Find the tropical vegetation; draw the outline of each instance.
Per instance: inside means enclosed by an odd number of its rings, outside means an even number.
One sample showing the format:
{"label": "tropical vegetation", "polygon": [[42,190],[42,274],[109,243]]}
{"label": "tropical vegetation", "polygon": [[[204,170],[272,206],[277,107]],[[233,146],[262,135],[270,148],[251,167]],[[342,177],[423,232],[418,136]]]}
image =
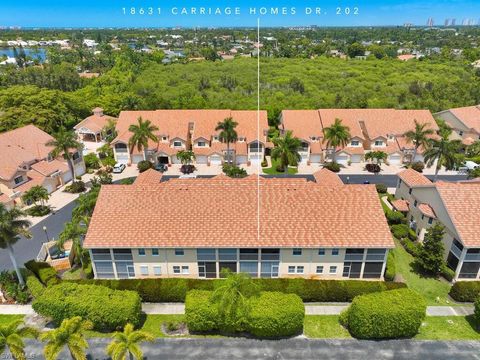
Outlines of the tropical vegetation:
{"label": "tropical vegetation", "polygon": [[301,158],[299,151],[301,145],[301,141],[297,138],[292,135],[292,131],[289,130],[282,136],[277,137],[272,140],[274,147],[271,151],[271,159],[279,161],[279,165],[276,170],[282,172],[287,173],[289,166],[297,166]]}
{"label": "tropical vegetation", "polygon": [[238,124],[231,116],[218,123],[214,131],[220,131],[218,136],[221,142],[226,143],[227,149],[226,157],[227,163],[233,164],[234,160],[231,155],[230,148],[230,144],[237,141],[238,135],[235,129]]}
{"label": "tropical vegetation", "polygon": [[431,128],[429,123],[420,123],[416,120],[414,120],[415,128],[404,133],[404,137],[405,137],[408,143],[412,143],[414,146],[414,152],[411,158],[410,163],[411,164],[415,161],[417,154],[419,148],[422,147],[426,149],[430,146],[429,138],[434,134],[434,130]]}
{"label": "tropical vegetation", "polygon": [[75,182],[76,177],[75,170],[72,157],[72,152],[79,152],[82,148],[82,144],[77,140],[75,132],[68,130],[62,125],[57,132],[53,134],[54,139],[49,142],[45,145],[53,147],[52,156],[55,157],[62,155],[67,162],[70,172],[71,172],[72,182]]}
{"label": "tropical vegetation", "polygon": [[134,148],[137,148],[137,150],[145,155],[145,151],[148,147],[148,141],[150,140],[156,143],[158,142],[158,138],[155,134],[156,131],[158,131],[158,127],[152,124],[150,120],[143,120],[141,116],[137,120],[137,124],[133,124],[129,126],[129,130],[132,134],[129,140],[130,152],[133,152]]}
{"label": "tropical vegetation", "polygon": [[6,355],[3,355],[6,349],[8,349],[15,360],[26,360],[27,358],[25,352],[25,344],[23,339],[29,337],[37,337],[39,332],[35,329],[24,325],[24,321],[20,319],[9,322],[0,322],[0,357],[5,356],[7,359]]}
{"label": "tropical vegetation", "polygon": [[112,338],[112,342],[107,347],[106,351],[112,360],[127,360],[127,355],[130,360],[143,360],[143,354],[140,347],[140,343],[154,340],[154,336],[147,332],[139,330],[135,330],[133,325],[129,323],[125,325],[123,332],[115,332]]}

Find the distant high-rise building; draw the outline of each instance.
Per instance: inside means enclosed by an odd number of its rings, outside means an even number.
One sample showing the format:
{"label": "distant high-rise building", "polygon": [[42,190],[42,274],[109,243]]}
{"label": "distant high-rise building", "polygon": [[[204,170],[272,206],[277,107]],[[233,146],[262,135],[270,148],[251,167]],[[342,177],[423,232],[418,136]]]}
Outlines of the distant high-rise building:
{"label": "distant high-rise building", "polygon": [[450,23],[450,19],[446,18],[444,24],[445,27],[448,27]]}
{"label": "distant high-rise building", "polygon": [[456,24],[456,20],[454,17],[451,21],[451,26],[455,26]]}
{"label": "distant high-rise building", "polygon": [[428,18],[427,22],[427,26],[432,27],[433,27],[434,23],[434,22],[433,18]]}

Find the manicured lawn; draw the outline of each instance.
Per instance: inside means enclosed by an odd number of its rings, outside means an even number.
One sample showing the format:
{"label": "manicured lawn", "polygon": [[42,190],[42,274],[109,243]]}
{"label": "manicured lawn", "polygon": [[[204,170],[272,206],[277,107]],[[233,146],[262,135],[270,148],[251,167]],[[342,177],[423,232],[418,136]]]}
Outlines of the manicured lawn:
{"label": "manicured lawn", "polygon": [[[263,171],[266,174],[275,175],[279,175],[286,174],[283,172],[278,172],[276,169],[276,168],[280,161],[272,159],[272,167],[268,168],[264,168]],[[289,167],[288,170],[288,174],[295,174],[299,171],[298,170],[297,168]]]}
{"label": "manicured lawn", "polygon": [[448,295],[451,285],[446,282],[427,277],[422,277],[413,270],[411,264],[414,259],[403,247],[397,240],[395,240],[396,246],[394,250],[395,254],[396,272],[402,275],[409,288],[418,292],[423,295],[427,302],[427,305],[455,305],[448,297]]}
{"label": "manicured lawn", "polygon": [[419,330],[419,334],[415,337],[416,339],[435,340],[480,340],[480,333],[475,330],[473,315],[468,316],[451,316],[447,317],[441,316],[432,316],[426,317],[422,325]]}
{"label": "manicured lawn", "polygon": [[348,331],[339,323],[339,315],[311,315],[309,316],[305,316],[304,327],[304,333],[307,337],[312,338],[352,338]]}
{"label": "manicured lawn", "polygon": [[76,280],[81,279],[82,268],[76,268],[74,269],[70,269],[70,270],[63,273],[62,275],[62,279],[67,280]]}
{"label": "manicured lawn", "polygon": [[24,317],[24,315],[4,315],[0,314],[0,324],[6,324],[16,320],[22,320]]}

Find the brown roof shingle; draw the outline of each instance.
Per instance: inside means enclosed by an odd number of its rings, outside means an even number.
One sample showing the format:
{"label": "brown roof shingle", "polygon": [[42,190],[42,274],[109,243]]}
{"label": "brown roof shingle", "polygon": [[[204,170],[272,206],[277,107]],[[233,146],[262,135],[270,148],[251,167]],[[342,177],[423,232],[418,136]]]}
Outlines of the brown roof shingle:
{"label": "brown roof shingle", "polygon": [[398,173],[398,177],[403,181],[410,187],[415,186],[428,185],[432,185],[433,187],[433,184],[430,180],[420,173],[414,170],[409,168],[402,171]]}
{"label": "brown roof shingle", "polygon": [[[102,187],[84,244],[85,248],[108,247],[345,247],[393,247],[394,244],[374,185],[319,186],[304,179],[267,179],[250,176],[243,179],[232,179],[228,178],[173,180],[150,186],[107,185]],[[257,184],[260,183],[260,227],[257,228]],[[283,226],[286,215],[289,220],[288,226]]]}

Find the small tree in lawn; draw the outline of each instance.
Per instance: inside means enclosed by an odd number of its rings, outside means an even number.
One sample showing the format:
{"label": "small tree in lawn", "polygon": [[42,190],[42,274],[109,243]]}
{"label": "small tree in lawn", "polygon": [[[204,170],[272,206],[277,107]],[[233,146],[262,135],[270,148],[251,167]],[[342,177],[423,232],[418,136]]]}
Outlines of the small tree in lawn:
{"label": "small tree in lawn", "polygon": [[427,232],[425,236],[416,261],[417,263],[424,272],[434,275],[438,275],[439,274],[444,262],[444,246],[442,240],[445,233],[444,228],[441,224],[436,224],[430,228]]}
{"label": "small tree in lawn", "polygon": [[365,160],[374,162],[379,165],[383,162],[388,158],[388,154],[382,151],[371,151],[366,154],[365,155]]}
{"label": "small tree in lawn", "polygon": [[195,156],[194,152],[189,150],[179,150],[176,155],[182,164],[183,165],[190,165],[196,157]]}
{"label": "small tree in lawn", "polygon": [[26,192],[22,195],[22,200],[27,203],[30,202],[34,204],[34,206],[38,206],[37,203],[40,202],[41,206],[45,206],[45,202],[49,200],[49,195],[47,189],[40,185],[36,185],[31,188]]}
{"label": "small tree in lawn", "polygon": [[280,136],[272,140],[274,147],[271,152],[272,159],[276,160],[280,159],[280,165],[284,172],[287,173],[289,164],[296,167],[301,159],[301,157],[298,151],[301,145],[301,141],[297,138],[292,135],[292,131],[287,131],[284,136]]}
{"label": "small tree in lawn", "polygon": [[147,341],[151,342],[155,340],[154,336],[147,332],[139,330],[134,330],[134,326],[131,324],[126,324],[123,332],[115,332],[112,337],[113,341],[107,346],[107,354],[114,360],[127,360],[127,354],[130,360],[134,359],[139,360],[143,360],[143,354],[139,345],[143,342]]}

